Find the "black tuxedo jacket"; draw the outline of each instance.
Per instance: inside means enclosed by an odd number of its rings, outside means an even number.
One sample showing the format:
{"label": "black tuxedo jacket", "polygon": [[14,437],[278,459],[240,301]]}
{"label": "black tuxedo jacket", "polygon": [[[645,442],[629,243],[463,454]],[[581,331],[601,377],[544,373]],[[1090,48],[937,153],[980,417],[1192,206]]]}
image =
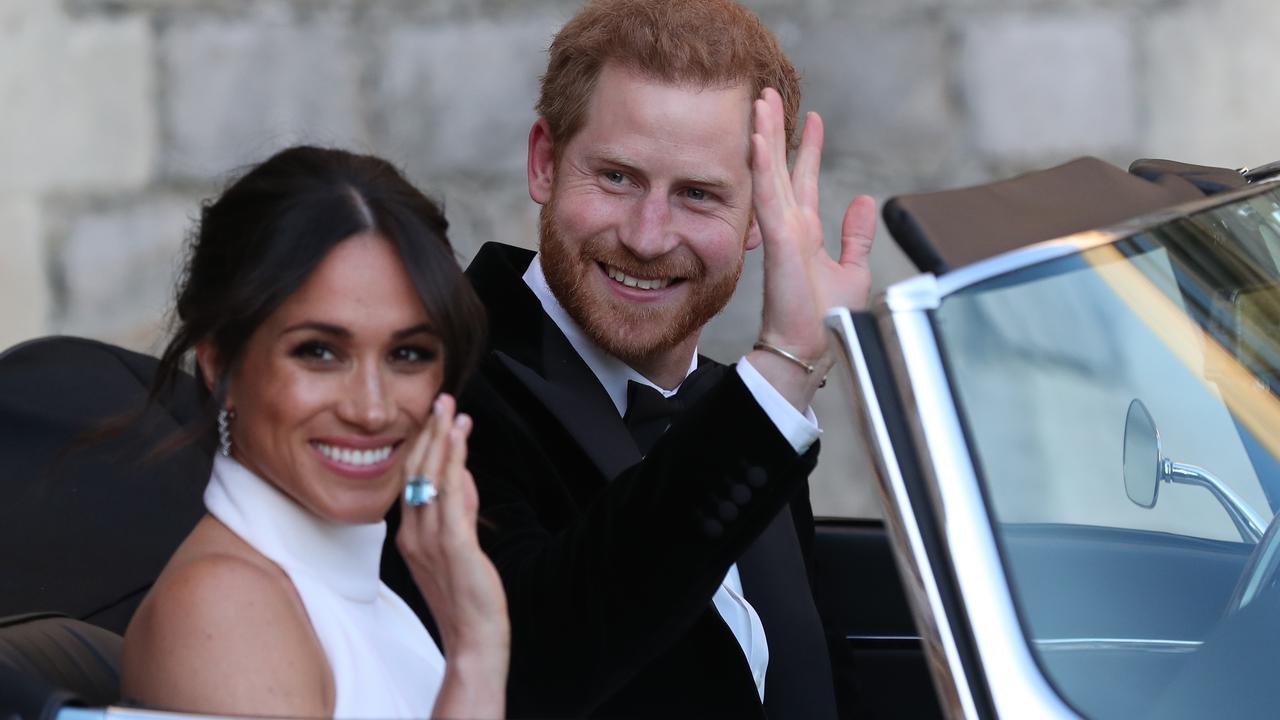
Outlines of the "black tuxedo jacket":
{"label": "black tuxedo jacket", "polygon": [[[513,717],[618,717],[835,718],[834,695],[827,649],[810,588],[797,524],[813,536],[805,481],[816,460],[817,446],[798,457],[733,371],[726,371],[672,426],[643,460],[604,388],[547,315],[521,278],[533,256],[531,252],[490,242],[483,248],[467,272],[489,311],[492,348],[459,403],[475,420],[468,459],[481,498],[481,540],[505,581],[513,636],[507,712]],[[710,602],[731,564],[737,561],[745,594],[762,619],[770,653],[763,708],[741,647]],[[405,598],[420,598],[391,544],[384,577]],[[797,510],[781,512],[790,500]]]}

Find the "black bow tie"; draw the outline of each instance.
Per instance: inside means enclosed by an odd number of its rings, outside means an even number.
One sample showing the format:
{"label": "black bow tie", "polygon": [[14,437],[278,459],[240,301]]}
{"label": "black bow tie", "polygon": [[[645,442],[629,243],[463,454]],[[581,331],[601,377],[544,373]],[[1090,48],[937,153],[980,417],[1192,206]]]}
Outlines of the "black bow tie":
{"label": "black bow tie", "polygon": [[647,455],[658,439],[684,410],[695,402],[715,380],[720,377],[723,367],[708,362],[702,364],[683,381],[675,395],[668,397],[652,386],[634,381],[628,381],[628,404],[623,420],[634,439],[642,455]]}

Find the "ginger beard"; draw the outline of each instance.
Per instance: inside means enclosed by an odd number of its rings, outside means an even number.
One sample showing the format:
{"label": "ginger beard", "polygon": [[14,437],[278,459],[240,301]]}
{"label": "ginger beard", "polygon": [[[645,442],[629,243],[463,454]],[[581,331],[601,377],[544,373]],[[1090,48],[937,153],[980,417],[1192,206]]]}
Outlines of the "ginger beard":
{"label": "ginger beard", "polygon": [[[674,347],[702,329],[730,300],[743,268],[744,253],[738,254],[736,263],[713,276],[698,257],[683,245],[659,259],[648,261],[638,259],[624,247],[598,236],[590,237],[573,246],[560,231],[556,222],[556,198],[554,191],[539,213],[540,261],[549,287],[570,316],[596,345],[629,364],[636,365]],[[652,303],[629,302],[600,290],[588,281],[588,273],[600,273],[599,264],[612,266],[631,276],[648,278],[671,277],[686,285],[685,293],[676,306],[666,302]]]}

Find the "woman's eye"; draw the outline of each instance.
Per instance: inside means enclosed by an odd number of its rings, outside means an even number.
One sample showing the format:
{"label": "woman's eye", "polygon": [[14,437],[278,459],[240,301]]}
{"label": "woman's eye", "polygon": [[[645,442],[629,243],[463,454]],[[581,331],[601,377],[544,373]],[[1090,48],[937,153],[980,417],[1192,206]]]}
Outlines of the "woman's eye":
{"label": "woman's eye", "polygon": [[391,359],[398,363],[407,363],[411,364],[432,362],[437,358],[438,354],[435,349],[421,346],[405,346],[394,349],[391,354]]}
{"label": "woman's eye", "polygon": [[296,357],[307,360],[326,362],[332,361],[336,359],[336,354],[332,349],[320,342],[305,342],[296,347],[291,354]]}

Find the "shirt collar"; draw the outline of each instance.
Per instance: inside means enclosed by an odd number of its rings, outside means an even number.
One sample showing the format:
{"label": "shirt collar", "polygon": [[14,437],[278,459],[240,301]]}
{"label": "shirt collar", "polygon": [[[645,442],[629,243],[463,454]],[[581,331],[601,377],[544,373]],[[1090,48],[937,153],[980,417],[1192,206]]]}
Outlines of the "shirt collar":
{"label": "shirt collar", "polygon": [[[679,390],[665,390],[645,377],[621,360],[609,354],[592,341],[570,316],[549,287],[540,260],[540,252],[532,260],[522,279],[538,299],[544,311],[566,337],[570,344],[591,370],[609,395],[620,415],[624,415],[627,407],[627,381],[634,381],[658,389],[666,398],[673,395]],[[685,378],[697,368],[698,356],[696,347]]]}

